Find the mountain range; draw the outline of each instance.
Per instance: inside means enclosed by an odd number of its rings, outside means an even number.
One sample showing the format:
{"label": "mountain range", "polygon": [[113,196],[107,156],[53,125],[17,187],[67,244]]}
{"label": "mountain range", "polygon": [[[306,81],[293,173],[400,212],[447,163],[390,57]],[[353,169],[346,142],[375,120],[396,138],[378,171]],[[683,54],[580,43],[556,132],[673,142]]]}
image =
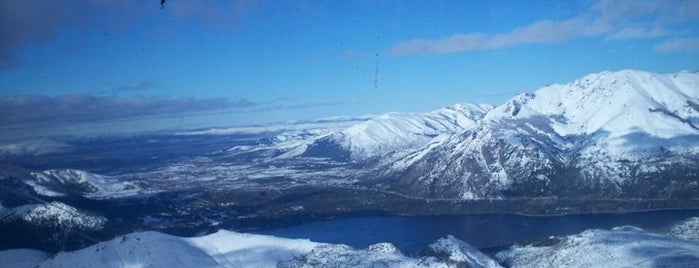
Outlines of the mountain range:
{"label": "mountain range", "polygon": [[391,113],[377,116],[342,129],[328,130],[317,135],[306,135],[290,147],[287,138],[265,145],[286,158],[325,158],[359,165],[364,170],[372,170],[361,180],[388,190],[427,198],[490,199],[544,197],[551,198],[699,198],[699,74],[695,72],[660,74],[631,70],[590,74],[568,84],[547,86],[530,93],[523,93],[498,106],[461,104],[422,114],[405,114]]}
{"label": "mountain range", "polygon": [[521,197],[669,198],[696,197],[699,187],[699,74],[688,72],[664,75],[627,70],[588,75],[569,84],[548,86],[531,93],[524,93],[489,111],[472,127],[429,146],[415,151],[381,168],[380,177],[387,178],[401,188],[407,187],[421,195],[461,197],[467,199]]}
{"label": "mountain range", "polygon": [[693,267],[699,260],[699,243],[685,236],[696,236],[698,217],[676,224],[669,234],[651,232],[632,226],[617,227],[610,230],[594,229],[567,236],[554,236],[538,241],[531,241],[522,245],[513,245],[498,252],[493,259],[465,242],[450,236],[442,238],[430,244],[417,254],[407,255],[390,243],[378,243],[363,249],[357,249],[341,244],[318,243],[303,239],[292,239],[263,235],[246,234],[221,230],[208,235],[195,237],[179,237],[156,232],[139,232],[130,234],[74,251],[62,252],[52,255],[37,250],[19,249],[0,251],[0,267],[125,267],[129,266],[148,267],[378,267],[481,267],[486,268],[515,267]]}
{"label": "mountain range", "polygon": [[[50,251],[73,249],[136,231],[151,230],[191,235],[222,228],[255,228],[285,225],[316,219],[363,214],[399,214],[420,215],[482,213],[563,214],[687,208],[699,208],[699,72],[661,74],[632,70],[590,74],[567,84],[551,85],[516,96],[501,105],[459,104],[424,113],[392,113],[248,127],[102,137],[53,137],[0,144],[0,227],[9,234],[0,246],[11,248],[18,246],[40,248]],[[65,243],[63,237],[73,235],[66,228],[98,237]]]}

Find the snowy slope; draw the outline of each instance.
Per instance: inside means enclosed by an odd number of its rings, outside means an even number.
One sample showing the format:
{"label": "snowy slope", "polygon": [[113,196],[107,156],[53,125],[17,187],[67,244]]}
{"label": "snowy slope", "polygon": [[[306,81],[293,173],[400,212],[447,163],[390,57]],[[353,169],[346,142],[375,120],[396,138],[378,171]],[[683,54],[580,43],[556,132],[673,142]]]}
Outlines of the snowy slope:
{"label": "snowy slope", "polygon": [[290,259],[294,256],[308,251],[319,244],[305,240],[291,240],[265,236],[242,234],[224,231],[220,231],[204,237],[184,238],[153,232],[134,233],[105,242],[100,243],[81,250],[70,252],[62,252],[40,263],[37,267],[125,267],[129,266],[138,267],[275,267],[279,260]]}
{"label": "snowy slope", "polygon": [[467,243],[453,237],[450,235],[440,239],[428,246],[425,254],[439,258],[444,261],[451,264],[461,265],[467,267],[501,267],[496,261],[476,249]]}
{"label": "snowy slope", "polygon": [[[569,84],[548,86],[531,93],[522,94],[491,110],[472,127],[461,133],[423,147],[388,165],[372,176],[385,178],[394,182],[393,187],[432,197],[457,197],[467,199],[550,196],[611,197],[660,197],[694,195],[699,191],[697,173],[699,166],[696,160],[699,155],[699,73],[684,72],[664,75],[638,71],[626,70],[591,74]],[[647,192],[640,189],[652,189],[656,190]]]}
{"label": "snowy slope", "polygon": [[699,217],[694,217],[675,224],[669,230],[668,234],[672,236],[699,244]]}
{"label": "snowy slope", "polygon": [[27,249],[14,249],[10,250],[0,251],[0,268],[30,267],[34,267],[43,261],[48,258],[48,254],[42,251]]}
{"label": "snowy slope", "polygon": [[639,147],[634,138],[642,134],[651,137],[646,142],[654,138],[666,145],[672,138],[690,135],[699,135],[699,74],[687,72],[664,75],[632,70],[625,70],[616,72],[605,72],[588,75],[569,84],[548,86],[531,93],[522,94],[495,109],[484,118],[488,121],[495,122],[505,120],[525,120],[535,117],[550,119],[549,126],[555,135],[562,137],[570,136],[604,134],[605,149],[611,153],[617,154],[631,151]]}
{"label": "snowy slope", "polygon": [[419,256],[407,256],[390,243],[380,243],[372,245],[364,249],[354,249],[345,245],[324,244],[305,254],[296,257],[292,260],[281,262],[278,267],[404,267],[462,267],[485,268],[497,268],[501,267],[496,261],[480,252],[464,242],[450,236],[442,239],[428,246],[429,249]]}
{"label": "snowy slope", "polygon": [[554,245],[544,246],[531,245],[515,246],[497,254],[496,258],[509,267],[695,267],[699,261],[699,245],[665,235],[647,232],[635,227],[627,226],[615,228],[611,230],[588,230],[576,235],[559,238],[552,238]]}
{"label": "snowy slope", "polygon": [[277,157],[281,159],[298,156],[304,153],[310,144],[317,139],[324,137],[338,131],[343,128],[337,129],[333,127],[324,127],[295,130],[286,130],[271,137],[261,139],[254,145],[243,145],[237,146],[227,149],[227,155],[238,158],[249,158],[251,157],[260,159],[273,160]]}
{"label": "snowy slope", "polygon": [[53,202],[44,204],[30,204],[12,208],[4,208],[0,203],[0,220],[6,221],[11,220],[20,220],[35,226],[43,226],[65,228],[75,228],[85,230],[97,230],[102,229],[107,220],[106,218],[90,214],[60,202]]}
{"label": "snowy slope", "polygon": [[[433,256],[415,258],[404,255],[391,244],[381,243],[359,250],[343,245],[322,244],[300,239],[288,239],[262,235],[244,234],[222,230],[206,236],[189,238],[178,237],[155,232],[134,233],[72,252],[61,252],[52,257],[36,251],[20,250],[0,251],[0,256],[8,260],[24,260],[15,264],[0,260],[0,267],[78,267],[268,267],[446,267],[501,267],[491,259],[473,249],[464,242],[451,238],[441,242],[439,247],[454,248],[452,251],[442,253],[453,254],[457,257],[443,256],[448,260],[454,259],[459,261],[443,261]],[[471,262],[471,259],[463,259],[462,256],[476,256],[478,262]],[[468,247],[468,252],[460,251]],[[447,245],[454,243],[455,247]]]}
{"label": "snowy slope", "polygon": [[129,182],[121,181],[117,178],[101,175],[79,170],[69,169],[57,169],[31,173],[33,179],[24,181],[29,185],[39,194],[46,196],[63,196],[69,194],[78,194],[90,198],[101,198],[123,196],[137,194],[141,189],[136,184]]}
{"label": "snowy slope", "polygon": [[473,126],[492,106],[488,105],[459,104],[426,113],[390,113],[371,117],[367,116],[352,120],[339,121],[327,120],[320,120],[312,124],[302,124],[283,127],[269,126],[272,128],[237,128],[226,131],[220,130],[216,131],[194,132],[188,134],[233,133],[267,133],[280,132],[273,136],[259,140],[257,145],[238,146],[228,149],[227,154],[238,158],[253,158],[270,160],[301,156],[306,157],[321,157],[344,161],[351,160],[361,160],[395,151],[420,148],[441,135],[449,135],[460,132]]}
{"label": "snowy slope", "polygon": [[399,150],[419,148],[429,143],[432,139],[441,135],[449,135],[471,128],[492,106],[486,105],[458,104],[453,106],[426,113],[411,114],[403,113],[390,113],[375,117],[370,120],[355,125],[317,140],[306,150],[305,155],[314,156],[332,157],[338,150],[345,153],[347,158],[354,160],[359,160]]}
{"label": "snowy slope", "polygon": [[257,126],[239,127],[220,129],[211,129],[207,130],[178,133],[180,135],[230,135],[234,134],[253,135],[262,135],[267,137],[258,140],[257,144],[253,145],[245,145],[235,146],[226,150],[226,154],[237,159],[263,159],[267,161],[278,159],[283,159],[297,156],[302,154],[313,141],[357,124],[367,121],[374,117],[373,115],[365,115],[354,117],[334,117],[305,122],[290,122]]}

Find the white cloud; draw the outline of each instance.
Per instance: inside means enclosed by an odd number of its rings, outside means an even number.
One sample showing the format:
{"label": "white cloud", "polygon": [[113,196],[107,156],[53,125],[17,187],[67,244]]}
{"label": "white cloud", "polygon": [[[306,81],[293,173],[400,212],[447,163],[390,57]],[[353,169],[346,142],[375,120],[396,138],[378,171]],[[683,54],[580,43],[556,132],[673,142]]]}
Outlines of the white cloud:
{"label": "white cloud", "polygon": [[630,27],[628,28],[624,28],[617,32],[611,34],[607,36],[607,40],[614,40],[633,39],[654,38],[672,35],[674,34],[672,31],[658,27],[649,29],[644,27]]}
{"label": "white cloud", "polygon": [[526,44],[555,43],[565,41],[576,35],[580,35],[585,28],[578,19],[572,19],[574,20],[561,21],[563,22],[546,20],[536,22],[520,29],[516,29],[509,33],[496,35],[491,38],[489,46],[491,48],[503,48]]}
{"label": "white cloud", "polygon": [[[390,55],[403,55],[433,53],[454,53],[508,48],[523,45],[560,43],[577,38],[601,36],[606,40],[619,41],[627,39],[654,38],[679,35],[683,32],[673,28],[683,27],[685,22],[699,19],[699,2],[687,1],[670,1],[600,0],[590,7],[590,9],[576,17],[566,20],[557,21],[551,20],[541,20],[505,33],[489,34],[480,32],[470,33],[459,33],[446,37],[434,39],[417,38],[400,42],[389,49]],[[681,45],[693,47],[686,39]],[[668,50],[662,47],[658,51]]]}
{"label": "white cloud", "polygon": [[400,55],[426,53],[449,53],[475,51],[507,48],[520,45],[558,43],[563,42],[571,38],[585,33],[586,28],[580,21],[575,19],[560,22],[547,20],[539,21],[524,27],[519,28],[507,33],[488,35],[482,33],[460,34],[456,34],[449,37],[434,40],[424,39],[417,39],[401,42],[392,48],[389,52],[393,55]]}
{"label": "white cloud", "polygon": [[673,38],[657,45],[653,49],[654,51],[666,53],[673,52],[695,52],[699,51],[699,38]]}
{"label": "white cloud", "polygon": [[434,40],[424,39],[417,39],[401,42],[395,46],[390,50],[390,54],[395,55],[399,55],[425,53],[449,53],[480,50],[484,49],[487,41],[488,37],[479,33],[473,34],[456,34],[449,37]]}

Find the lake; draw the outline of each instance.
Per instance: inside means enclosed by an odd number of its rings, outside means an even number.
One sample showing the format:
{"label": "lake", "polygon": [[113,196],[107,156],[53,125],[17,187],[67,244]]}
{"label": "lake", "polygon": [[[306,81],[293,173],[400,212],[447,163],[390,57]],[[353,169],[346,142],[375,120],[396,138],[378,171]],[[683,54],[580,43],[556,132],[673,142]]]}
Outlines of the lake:
{"label": "lake", "polygon": [[254,233],[290,238],[303,238],[318,242],[345,244],[357,248],[363,248],[379,242],[389,242],[408,253],[415,253],[436,240],[450,234],[478,248],[485,248],[505,245],[518,241],[529,240],[557,235],[567,235],[579,233],[585,230],[598,228],[607,229],[619,226],[631,225],[650,230],[660,229],[687,218],[699,216],[699,210],[668,210],[664,211],[657,211],[615,214],[595,214],[552,216],[527,216],[508,214],[459,215],[447,216],[373,216],[344,218],[312,222],[299,225],[269,230],[258,231]]}

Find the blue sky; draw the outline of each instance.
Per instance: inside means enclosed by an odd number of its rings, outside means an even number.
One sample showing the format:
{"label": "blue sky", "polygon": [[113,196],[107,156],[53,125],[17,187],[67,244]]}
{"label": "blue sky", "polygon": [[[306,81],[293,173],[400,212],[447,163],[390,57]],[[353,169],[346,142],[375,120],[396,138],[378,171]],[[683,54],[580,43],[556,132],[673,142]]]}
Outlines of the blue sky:
{"label": "blue sky", "polygon": [[0,130],[5,138],[25,134],[78,134],[96,131],[111,132],[256,124],[292,120],[307,120],[339,115],[377,114],[390,111],[423,112],[460,102],[499,104],[519,93],[531,91],[548,84],[569,82],[588,73],[629,68],[663,73],[699,69],[699,2],[690,0],[646,1],[202,1],[168,0],[162,10],[156,0],[50,1],[29,0],[0,2]]}

